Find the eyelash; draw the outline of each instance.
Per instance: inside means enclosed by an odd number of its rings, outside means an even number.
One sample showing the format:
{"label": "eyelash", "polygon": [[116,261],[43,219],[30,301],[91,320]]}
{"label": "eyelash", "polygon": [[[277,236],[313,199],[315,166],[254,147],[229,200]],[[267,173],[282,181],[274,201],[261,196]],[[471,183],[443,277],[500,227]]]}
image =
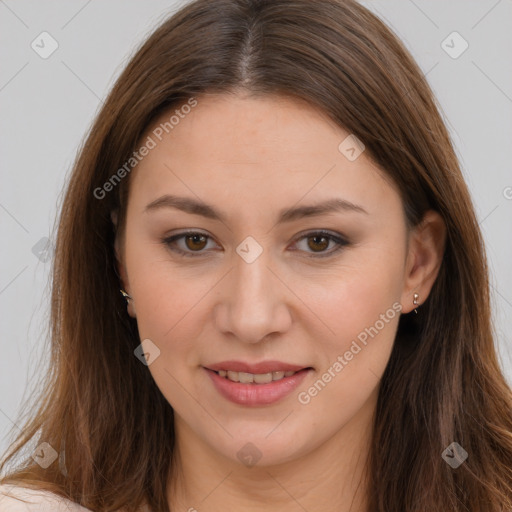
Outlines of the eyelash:
{"label": "eyelash", "polygon": [[[341,249],[350,244],[347,240],[328,231],[320,230],[318,231],[312,231],[302,235],[293,243],[296,243],[301,240],[317,236],[325,237],[330,241],[335,242],[338,246],[328,252],[311,253],[305,257],[318,258],[322,258],[329,257],[340,251]],[[184,257],[200,257],[204,255],[205,250],[197,251],[185,251],[174,246],[173,245],[175,241],[193,235],[200,235],[206,237],[207,241],[213,239],[208,234],[197,231],[187,231],[162,239],[162,243],[174,252]]]}

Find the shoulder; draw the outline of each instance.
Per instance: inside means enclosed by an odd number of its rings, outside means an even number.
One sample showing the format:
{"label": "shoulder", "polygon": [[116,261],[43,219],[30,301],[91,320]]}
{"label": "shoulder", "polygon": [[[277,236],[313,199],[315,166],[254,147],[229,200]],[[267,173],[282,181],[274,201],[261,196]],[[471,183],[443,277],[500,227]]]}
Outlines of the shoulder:
{"label": "shoulder", "polygon": [[89,510],[71,501],[56,495],[48,491],[31,489],[9,484],[0,485],[0,510],[3,512],[90,512]]}

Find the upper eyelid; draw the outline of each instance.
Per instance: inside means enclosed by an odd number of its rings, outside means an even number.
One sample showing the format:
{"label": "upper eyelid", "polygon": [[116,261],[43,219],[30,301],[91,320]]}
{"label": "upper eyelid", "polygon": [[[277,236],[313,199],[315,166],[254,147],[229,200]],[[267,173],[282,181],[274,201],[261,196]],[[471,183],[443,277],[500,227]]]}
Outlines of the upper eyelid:
{"label": "upper eyelid", "polygon": [[[336,243],[338,249],[349,243],[347,237],[339,233],[329,231],[331,230],[321,229],[304,231],[297,234],[292,243],[295,243],[309,236],[318,235],[326,236]],[[199,230],[188,230],[183,232],[174,234],[164,238],[164,242],[173,242],[187,236],[196,234],[204,236],[209,239],[215,241],[216,244],[219,245],[213,236]],[[195,253],[199,255],[208,252],[204,250],[198,251],[185,251],[178,248],[177,251],[191,254]],[[335,249],[330,251],[317,253],[321,258],[321,255],[328,255],[337,251]],[[314,252],[310,254],[315,254]]]}
{"label": "upper eyelid", "polygon": [[[321,234],[340,239],[343,241],[346,241],[346,237],[340,233],[332,232],[329,230],[321,229],[316,230],[309,230],[301,232],[297,234],[294,240],[295,241],[299,240],[307,236],[311,236],[317,234]],[[173,234],[164,238],[167,240],[172,239],[170,238],[178,239],[179,237],[196,234],[202,235],[212,240],[216,238],[208,233],[197,230],[188,230],[182,232]]]}

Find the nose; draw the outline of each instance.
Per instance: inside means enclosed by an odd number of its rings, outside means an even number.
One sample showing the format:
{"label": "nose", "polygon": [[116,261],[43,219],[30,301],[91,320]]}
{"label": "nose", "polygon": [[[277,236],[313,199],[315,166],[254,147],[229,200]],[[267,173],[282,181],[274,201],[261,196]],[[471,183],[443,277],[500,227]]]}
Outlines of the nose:
{"label": "nose", "polygon": [[236,255],[233,269],[226,275],[227,281],[222,288],[220,301],[215,307],[215,322],[218,329],[224,334],[230,334],[240,341],[247,343],[257,343],[271,334],[284,333],[291,327],[291,317],[287,302],[287,289],[275,275],[275,271],[270,270],[265,250],[253,263],[248,263]]}

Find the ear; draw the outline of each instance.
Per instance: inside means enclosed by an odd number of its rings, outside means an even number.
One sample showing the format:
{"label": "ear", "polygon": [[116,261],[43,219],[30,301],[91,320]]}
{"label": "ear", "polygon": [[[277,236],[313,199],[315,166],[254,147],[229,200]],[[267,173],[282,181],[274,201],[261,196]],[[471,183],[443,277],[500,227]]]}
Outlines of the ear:
{"label": "ear", "polygon": [[[446,240],[446,227],[444,221],[438,212],[429,209],[424,216],[422,221],[412,230],[409,236],[408,249],[405,268],[404,286],[401,298],[402,312],[408,313],[426,301],[437,277],[443,258]],[[418,294],[418,306],[413,304],[414,293]]]}
{"label": "ear", "polygon": [[126,277],[127,277],[123,259],[120,246],[120,236],[117,228],[118,226],[118,210],[113,210],[110,215],[112,223],[114,227],[115,237],[114,243],[114,247],[116,262],[116,269],[119,276],[120,276],[121,286],[125,289],[127,281]]}
{"label": "ear", "polygon": [[128,314],[132,317],[136,319],[136,313],[132,293],[131,292],[122,250],[122,243],[121,238],[117,229],[118,219],[117,209],[111,212],[111,218],[114,228],[116,234],[114,242],[114,247],[117,272],[120,278],[120,284],[124,291],[126,291],[133,299],[128,300],[127,307]]}

